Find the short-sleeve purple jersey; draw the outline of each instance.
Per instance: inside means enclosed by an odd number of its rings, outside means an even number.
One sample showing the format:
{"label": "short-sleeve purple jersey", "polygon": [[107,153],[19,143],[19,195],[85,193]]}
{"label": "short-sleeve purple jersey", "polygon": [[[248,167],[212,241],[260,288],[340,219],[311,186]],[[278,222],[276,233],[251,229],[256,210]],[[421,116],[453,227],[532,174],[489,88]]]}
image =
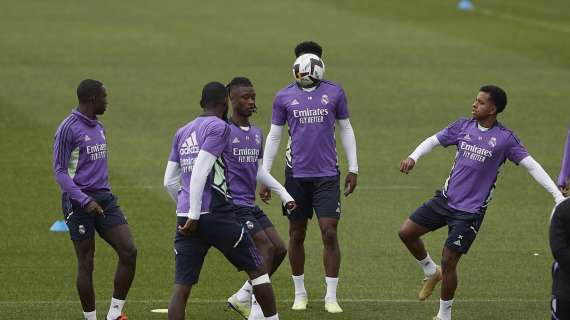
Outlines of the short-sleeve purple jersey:
{"label": "short-sleeve purple jersey", "polygon": [[559,187],[563,187],[570,179],[570,127],[569,127],[565,145],[564,150],[561,166],[561,170],[558,179],[557,183]]}
{"label": "short-sleeve purple jersey", "polygon": [[288,124],[290,137],[286,155],[287,166],[291,168],[294,177],[315,177],[334,176],[338,174],[336,145],[334,133],[335,133],[335,120],[347,119],[349,115],[346,96],[341,86],[323,79],[315,90],[308,92],[303,90],[294,82],[278,92],[273,103],[272,124],[281,125]]}
{"label": "short-sleeve purple jersey", "polygon": [[53,169],[56,180],[61,188],[62,192],[67,193],[72,200],[77,202],[83,207],[92,200],[85,192],[91,192],[110,191],[110,185],[108,179],[107,146],[104,127],[98,120],[89,118],[77,110],[73,110],[71,114],[59,125],[55,135],[53,149]]}
{"label": "short-sleeve purple jersey", "polygon": [[511,130],[497,123],[487,131],[479,130],[477,121],[473,119],[460,119],[441,130],[436,136],[440,143],[445,147],[452,145],[457,146],[457,151],[454,165],[448,178],[445,183],[443,193],[448,199],[448,203],[450,207],[463,212],[476,213],[484,212],[491,198],[500,167],[507,159],[517,164],[530,154]]}
{"label": "short-sleeve purple jersey", "polygon": [[177,209],[177,215],[182,216],[188,216],[190,205],[189,199],[190,179],[191,181],[193,167],[200,150],[206,151],[218,158],[210,174],[207,179],[202,196],[202,204],[201,213],[207,213],[211,210],[214,192],[219,192],[224,198],[228,198],[229,195],[225,177],[225,169],[221,156],[228,139],[229,129],[228,124],[219,118],[214,116],[200,116],[179,129],[176,133],[173,139],[169,160],[180,164],[181,170],[181,190],[178,194]]}
{"label": "short-sleeve purple jersey", "polygon": [[258,168],[258,160],[262,158],[263,151],[262,146],[263,137],[260,129],[252,125],[246,129],[240,127],[234,123],[230,121],[230,132],[228,142],[223,154],[224,160],[226,164],[228,184],[234,204],[242,206],[247,206],[251,207],[255,206],[256,179]]}

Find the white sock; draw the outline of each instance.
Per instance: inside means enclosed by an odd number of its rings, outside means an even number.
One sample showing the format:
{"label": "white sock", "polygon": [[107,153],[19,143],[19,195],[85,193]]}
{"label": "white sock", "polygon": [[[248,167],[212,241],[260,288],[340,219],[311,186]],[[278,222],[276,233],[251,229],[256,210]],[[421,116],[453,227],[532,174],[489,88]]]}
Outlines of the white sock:
{"label": "white sock", "polygon": [[279,320],[279,318],[278,314],[275,314],[275,315],[268,317],[265,318],[268,320]]}
{"label": "white sock", "polygon": [[238,301],[243,302],[249,301],[252,299],[252,295],[253,289],[251,284],[250,281],[246,281],[236,294],[236,299],[237,297]]}
{"label": "white sock", "polygon": [[336,302],[337,298],[336,294],[338,283],[339,278],[325,277],[326,287],[326,291],[325,302]]}
{"label": "white sock", "polygon": [[307,295],[306,290],[304,284],[304,274],[298,276],[292,275],[292,278],[294,282],[295,291],[295,295]]}
{"label": "white sock", "polygon": [[97,320],[96,315],[96,311],[93,311],[89,312],[83,312],[84,314],[84,319],[87,320]]}
{"label": "white sock", "polygon": [[114,320],[118,317],[121,316],[122,310],[125,303],[125,300],[121,300],[114,298],[112,298],[108,314],[107,315],[107,320]]}
{"label": "white sock", "polygon": [[443,300],[440,299],[440,306],[439,311],[437,315],[438,318],[442,320],[451,320],[451,312],[453,301],[453,299],[447,301]]}
{"label": "white sock", "polygon": [[436,273],[436,265],[434,261],[431,258],[429,254],[422,260],[417,260],[418,263],[422,268],[426,277],[430,277]]}

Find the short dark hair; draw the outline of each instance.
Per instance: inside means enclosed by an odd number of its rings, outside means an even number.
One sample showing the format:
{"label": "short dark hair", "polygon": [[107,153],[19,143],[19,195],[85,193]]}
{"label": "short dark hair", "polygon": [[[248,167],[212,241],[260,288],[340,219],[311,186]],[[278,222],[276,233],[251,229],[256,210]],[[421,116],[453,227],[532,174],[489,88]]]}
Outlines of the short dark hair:
{"label": "short dark hair", "polygon": [[294,50],[296,58],[297,57],[301,56],[300,55],[308,53],[317,55],[320,59],[322,56],[322,52],[323,50],[321,46],[317,43],[313,41],[303,41],[296,46]]}
{"label": "short dark hair", "polygon": [[253,85],[251,81],[246,77],[234,77],[226,86],[229,93],[233,88],[240,87],[253,87]]}
{"label": "short dark hair", "polygon": [[203,87],[201,100],[201,104],[203,108],[207,108],[214,107],[217,102],[219,102],[227,97],[227,93],[226,86],[219,82],[214,81],[208,83]]}
{"label": "short dark hair", "polygon": [[79,102],[86,102],[90,101],[97,95],[101,92],[103,85],[100,81],[95,80],[91,79],[85,79],[78,84],[77,91],[77,95]]}
{"label": "short dark hair", "polygon": [[499,113],[503,112],[507,104],[507,96],[505,91],[501,88],[495,85],[485,85],[480,88],[480,92],[484,92],[489,94],[491,99],[495,105],[497,109],[497,113]]}

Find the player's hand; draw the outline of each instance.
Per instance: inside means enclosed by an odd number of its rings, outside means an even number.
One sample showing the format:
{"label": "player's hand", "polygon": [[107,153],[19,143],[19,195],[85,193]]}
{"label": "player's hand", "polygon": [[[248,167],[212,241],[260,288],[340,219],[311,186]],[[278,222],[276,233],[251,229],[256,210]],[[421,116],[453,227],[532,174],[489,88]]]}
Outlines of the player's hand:
{"label": "player's hand", "polygon": [[357,174],[350,172],[349,171],[345,179],[344,195],[347,196],[351,194],[355,189],[357,185]]}
{"label": "player's hand", "polygon": [[569,197],[570,195],[570,183],[566,183],[564,186],[560,187],[560,190],[565,197]]}
{"label": "player's hand", "polygon": [[407,159],[401,161],[400,166],[400,171],[403,173],[407,174],[412,170],[415,165],[415,161],[411,158],[407,158]]}
{"label": "player's hand", "polygon": [[101,206],[96,202],[92,200],[92,201],[89,202],[85,208],[86,213],[91,216],[93,217],[97,217],[101,216],[104,217],[104,212]]}
{"label": "player's hand", "polygon": [[291,214],[292,211],[296,209],[297,206],[295,201],[290,201],[285,204],[285,209],[286,209],[288,214]]}
{"label": "player's hand", "polygon": [[264,203],[269,204],[269,202],[271,199],[271,191],[268,186],[262,185],[261,185],[259,193],[260,198]]}
{"label": "player's hand", "polygon": [[198,227],[198,220],[195,220],[188,218],[184,226],[178,226],[178,232],[184,236],[188,236],[196,232]]}

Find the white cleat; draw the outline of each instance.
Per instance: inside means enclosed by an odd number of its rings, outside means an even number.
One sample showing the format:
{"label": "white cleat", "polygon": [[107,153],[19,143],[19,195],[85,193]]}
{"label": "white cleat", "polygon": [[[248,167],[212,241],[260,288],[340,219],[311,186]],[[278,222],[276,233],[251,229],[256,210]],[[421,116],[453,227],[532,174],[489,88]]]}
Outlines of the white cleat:
{"label": "white cleat", "polygon": [[325,310],[330,313],[342,313],[343,311],[337,301],[332,301],[330,302],[325,302]]}
{"label": "white cleat", "polygon": [[294,303],[293,304],[291,309],[294,310],[299,311],[308,309],[307,308],[308,302],[308,298],[306,294],[304,295],[295,295]]}
{"label": "white cleat", "polygon": [[234,295],[233,295],[227,300],[228,306],[228,308],[233,310],[235,311],[245,319],[248,319],[249,316],[251,311],[251,301],[242,302],[238,300],[235,294]]}
{"label": "white cleat", "polygon": [[247,320],[265,320],[265,316],[263,314],[263,310],[261,310],[261,306],[259,304],[256,299],[252,299],[253,301],[251,304],[251,311]]}

